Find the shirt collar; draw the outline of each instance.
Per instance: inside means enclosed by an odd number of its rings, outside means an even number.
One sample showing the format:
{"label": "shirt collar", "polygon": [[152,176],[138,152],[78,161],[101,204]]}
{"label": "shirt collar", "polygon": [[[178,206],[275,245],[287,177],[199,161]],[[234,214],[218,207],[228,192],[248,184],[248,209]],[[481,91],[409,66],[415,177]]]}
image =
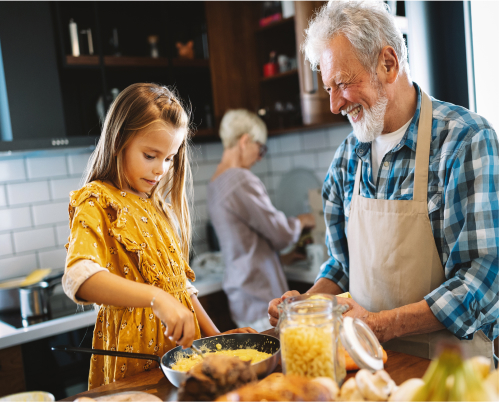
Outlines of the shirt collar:
{"label": "shirt collar", "polygon": [[[399,144],[390,152],[395,152],[401,149],[405,145],[407,146],[415,152],[416,150],[416,142],[417,138],[418,124],[421,108],[421,101],[422,99],[420,89],[416,82],[412,82],[417,92],[417,107],[415,113],[407,130]],[[369,155],[369,151],[371,147],[371,142],[364,143],[357,140],[355,151],[358,157],[363,160]]]}

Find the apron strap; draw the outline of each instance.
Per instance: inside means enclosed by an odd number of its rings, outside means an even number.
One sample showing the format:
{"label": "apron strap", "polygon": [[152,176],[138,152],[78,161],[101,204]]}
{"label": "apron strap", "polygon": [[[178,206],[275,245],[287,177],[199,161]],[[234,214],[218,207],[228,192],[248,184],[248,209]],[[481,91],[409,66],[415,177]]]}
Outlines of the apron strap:
{"label": "apron strap", "polygon": [[421,109],[421,113],[418,126],[418,132],[416,150],[416,154],[414,180],[414,191],[413,200],[416,201],[427,202],[428,183],[429,157],[431,141],[432,121],[432,102],[428,95],[421,89],[422,100]]}

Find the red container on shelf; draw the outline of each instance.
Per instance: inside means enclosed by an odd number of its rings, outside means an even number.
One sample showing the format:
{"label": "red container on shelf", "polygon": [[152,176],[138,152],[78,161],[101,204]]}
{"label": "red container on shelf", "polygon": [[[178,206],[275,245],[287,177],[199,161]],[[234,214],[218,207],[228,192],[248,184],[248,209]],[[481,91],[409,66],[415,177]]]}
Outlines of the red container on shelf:
{"label": "red container on shelf", "polygon": [[269,77],[275,75],[279,73],[279,65],[278,63],[274,63],[270,62],[263,65],[263,76],[265,77]]}

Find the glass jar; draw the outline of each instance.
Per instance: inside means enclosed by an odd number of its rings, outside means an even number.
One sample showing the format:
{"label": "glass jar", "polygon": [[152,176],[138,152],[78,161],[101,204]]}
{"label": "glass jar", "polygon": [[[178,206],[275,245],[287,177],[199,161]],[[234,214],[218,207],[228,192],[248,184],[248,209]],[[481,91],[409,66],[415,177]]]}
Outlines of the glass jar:
{"label": "glass jar", "polygon": [[311,377],[330,377],[340,386],[346,377],[345,354],[345,346],[352,359],[362,368],[367,368],[373,371],[383,369],[382,350],[374,334],[363,322],[357,319],[346,318],[345,326],[342,317],[348,306],[339,304],[334,296],[326,294],[305,294],[299,296],[287,298],[278,306],[279,314],[279,321],[277,327],[280,336],[283,373]]}

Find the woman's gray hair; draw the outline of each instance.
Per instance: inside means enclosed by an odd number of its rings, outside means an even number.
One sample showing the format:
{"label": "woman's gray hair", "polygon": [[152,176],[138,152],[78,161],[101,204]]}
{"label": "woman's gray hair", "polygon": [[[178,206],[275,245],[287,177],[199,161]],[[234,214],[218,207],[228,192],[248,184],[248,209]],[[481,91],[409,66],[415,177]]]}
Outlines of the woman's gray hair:
{"label": "woman's gray hair", "polygon": [[263,120],[256,115],[256,114],[245,109],[235,109],[233,110],[228,110],[222,119],[220,126],[220,137],[225,149],[232,148],[243,134],[248,133],[252,140],[265,144],[267,139],[267,128]]}
{"label": "woman's gray hair", "polygon": [[399,60],[401,71],[409,75],[409,69],[407,59],[407,48],[401,32],[396,26],[394,17],[390,14],[388,5],[381,1],[356,1],[332,0],[318,11],[311,20],[308,27],[305,31],[305,41],[302,46],[305,57],[310,63],[313,70],[318,70],[321,54],[328,45],[331,39],[337,35],[344,35],[353,46],[360,62],[371,75],[375,74],[379,54],[383,47],[387,45],[393,47]]}

